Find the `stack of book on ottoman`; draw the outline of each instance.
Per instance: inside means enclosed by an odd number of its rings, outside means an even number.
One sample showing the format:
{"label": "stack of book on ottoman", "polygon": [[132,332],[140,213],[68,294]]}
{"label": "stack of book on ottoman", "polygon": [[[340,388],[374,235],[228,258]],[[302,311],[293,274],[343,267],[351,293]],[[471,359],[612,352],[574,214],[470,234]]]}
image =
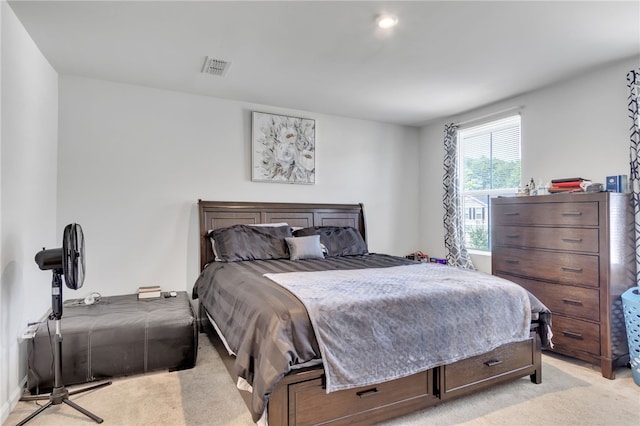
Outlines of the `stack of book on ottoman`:
{"label": "stack of book on ottoman", "polygon": [[161,287],[159,286],[142,286],[144,287],[139,287],[138,292],[138,299],[147,299],[160,298],[162,293]]}

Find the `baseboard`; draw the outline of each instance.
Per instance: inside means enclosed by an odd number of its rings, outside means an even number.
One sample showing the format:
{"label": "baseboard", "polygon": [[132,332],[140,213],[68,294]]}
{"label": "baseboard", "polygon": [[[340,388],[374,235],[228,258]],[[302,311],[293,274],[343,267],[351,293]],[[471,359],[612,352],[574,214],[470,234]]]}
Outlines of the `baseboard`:
{"label": "baseboard", "polygon": [[3,404],[0,410],[0,424],[4,424],[11,412],[15,407],[22,396],[27,380],[26,375],[20,382],[19,386],[14,389],[10,396],[9,400]]}

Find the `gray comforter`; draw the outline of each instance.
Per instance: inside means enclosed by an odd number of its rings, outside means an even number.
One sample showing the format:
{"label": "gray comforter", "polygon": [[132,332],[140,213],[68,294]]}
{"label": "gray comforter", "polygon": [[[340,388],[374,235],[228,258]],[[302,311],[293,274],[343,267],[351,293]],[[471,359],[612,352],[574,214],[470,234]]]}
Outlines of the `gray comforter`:
{"label": "gray comforter", "polygon": [[[251,409],[253,418],[256,422],[263,414],[270,393],[282,378],[298,365],[321,359],[321,352],[305,306],[294,294],[262,275],[303,271],[350,270],[370,268],[385,268],[416,263],[402,258],[377,254],[362,255],[316,260],[295,261],[285,260],[264,260],[224,263],[214,261],[201,274],[193,287],[193,297],[197,298],[215,322],[230,348],[236,355],[234,366],[237,375],[247,380],[253,387]],[[530,295],[531,311],[544,322],[550,321],[550,312],[536,299]],[[434,335],[452,333],[446,328],[447,318],[443,318],[424,325],[425,329],[435,327]],[[486,335],[491,332],[481,322],[472,330],[479,335]],[[546,334],[542,333],[544,345],[546,342]]]}
{"label": "gray comforter", "polygon": [[[386,268],[349,270],[345,271],[297,272],[265,275],[294,293],[306,306],[318,341],[325,370],[327,392],[376,384],[408,376],[435,367],[488,352],[502,345],[527,339],[530,333],[531,311],[530,303],[526,290],[510,281],[478,272],[439,265],[422,263]],[[478,333],[478,324],[482,324],[483,333]]]}

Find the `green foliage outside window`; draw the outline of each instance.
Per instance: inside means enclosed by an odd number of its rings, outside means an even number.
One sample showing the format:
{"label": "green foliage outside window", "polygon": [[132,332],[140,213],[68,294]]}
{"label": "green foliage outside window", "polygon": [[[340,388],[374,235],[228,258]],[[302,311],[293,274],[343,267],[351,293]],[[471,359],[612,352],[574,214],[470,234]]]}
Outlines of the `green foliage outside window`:
{"label": "green foliage outside window", "polygon": [[465,191],[482,190],[487,190],[497,188],[516,188],[520,185],[521,167],[520,160],[516,161],[507,161],[496,158],[491,159],[484,156],[478,158],[470,158],[468,157],[464,159],[464,178],[463,187]]}
{"label": "green foliage outside window", "polygon": [[466,226],[466,233],[469,240],[467,243],[469,248],[481,250],[489,250],[489,239],[488,230],[485,222],[484,226]]}

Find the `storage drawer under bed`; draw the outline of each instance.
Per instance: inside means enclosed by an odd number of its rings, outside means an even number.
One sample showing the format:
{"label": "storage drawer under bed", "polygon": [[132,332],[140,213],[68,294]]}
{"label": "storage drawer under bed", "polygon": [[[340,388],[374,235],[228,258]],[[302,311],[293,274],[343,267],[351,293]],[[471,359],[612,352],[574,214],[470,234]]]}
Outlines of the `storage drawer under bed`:
{"label": "storage drawer under bed", "polygon": [[488,384],[519,373],[527,369],[535,369],[534,353],[532,345],[536,344],[535,337],[530,339],[501,346],[490,352],[450,364],[442,367],[441,397],[443,400],[470,392]]}
{"label": "storage drawer under bed", "polygon": [[432,395],[433,383],[433,370],[428,370],[414,375],[379,384],[334,392],[327,394],[321,377],[288,386],[290,408],[289,413],[289,425],[296,425],[357,423],[360,417],[366,416],[371,422],[371,413],[378,408],[392,405],[417,404],[427,407],[431,402],[436,403]]}

